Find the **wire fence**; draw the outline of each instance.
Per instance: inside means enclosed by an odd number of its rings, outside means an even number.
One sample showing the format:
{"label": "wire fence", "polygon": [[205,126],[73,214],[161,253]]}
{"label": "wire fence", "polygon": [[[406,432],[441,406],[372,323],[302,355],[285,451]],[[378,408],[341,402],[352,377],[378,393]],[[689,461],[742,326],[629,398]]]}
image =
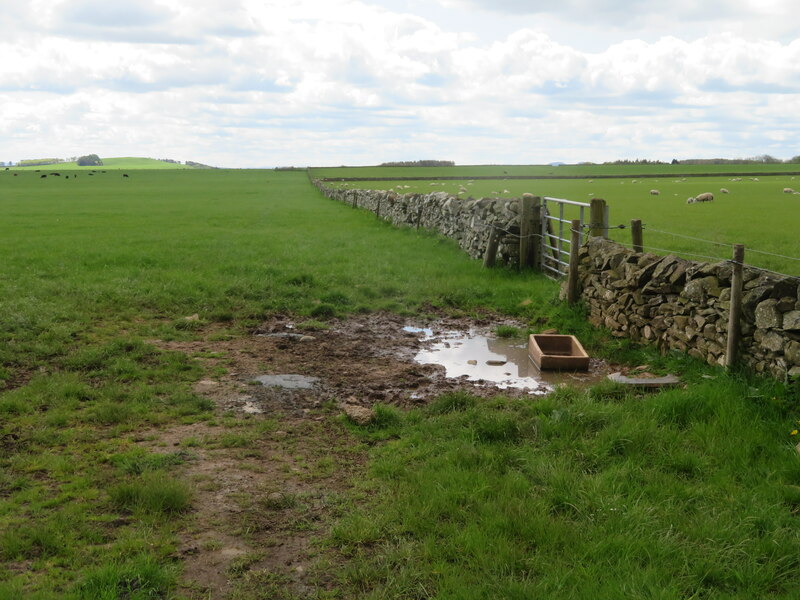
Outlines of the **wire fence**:
{"label": "wire fence", "polygon": [[[715,261],[726,261],[736,263],[728,256],[705,254],[696,252],[665,248],[647,245],[642,245],[643,249],[659,253],[666,253]],[[658,229],[643,224],[641,229],[654,233],[706,244],[717,247],[733,249],[735,245],[730,243],[721,242]],[[746,247],[746,252],[800,263],[800,257],[791,256],[773,252]],[[794,280],[800,281],[800,277],[777,271],[756,266],[750,263],[741,263],[749,268],[758,271]],[[633,242],[616,241],[627,247],[633,247]],[[625,229],[626,225],[611,226],[609,229]]]}

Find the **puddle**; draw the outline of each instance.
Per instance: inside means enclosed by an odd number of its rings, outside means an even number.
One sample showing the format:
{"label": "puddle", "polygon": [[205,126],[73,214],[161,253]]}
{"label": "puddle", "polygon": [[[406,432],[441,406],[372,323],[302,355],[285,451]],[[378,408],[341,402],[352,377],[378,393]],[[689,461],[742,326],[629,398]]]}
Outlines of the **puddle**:
{"label": "puddle", "polygon": [[319,382],[319,378],[294,374],[280,374],[278,375],[263,375],[253,378],[266,387],[278,387],[286,389],[311,389]]}
{"label": "puddle", "polygon": [[416,354],[414,360],[421,364],[433,364],[445,366],[447,378],[465,377],[476,384],[493,385],[501,389],[513,388],[527,390],[532,394],[545,394],[561,383],[594,383],[604,377],[605,373],[599,373],[597,368],[584,372],[564,372],[540,371],[528,357],[527,342],[519,339],[497,338],[472,330],[468,332],[451,331],[435,336],[430,329],[406,327],[405,331],[423,334],[422,341],[432,341],[429,346]]}

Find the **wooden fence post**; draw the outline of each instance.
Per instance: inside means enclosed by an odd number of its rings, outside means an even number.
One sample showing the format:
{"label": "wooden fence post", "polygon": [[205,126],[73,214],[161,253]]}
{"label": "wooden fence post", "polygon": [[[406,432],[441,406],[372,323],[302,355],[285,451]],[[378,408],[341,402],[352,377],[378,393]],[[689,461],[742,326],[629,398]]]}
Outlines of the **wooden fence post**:
{"label": "wooden fence post", "polygon": [[578,300],[578,255],[580,247],[581,221],[576,219],[571,221],[571,239],[568,276],[567,289],[567,300],[569,305],[574,305]]}
{"label": "wooden fence post", "polygon": [[500,233],[498,226],[492,226],[484,256],[483,262],[483,266],[487,268],[493,267],[495,263],[496,255],[499,243]]}
{"label": "wooden fence post", "polygon": [[740,324],[742,295],[744,248],[743,244],[735,244],[733,251],[733,270],[731,284],[731,292],[727,338],[726,363],[726,368],[731,369],[738,360],[738,355],[741,332]]}
{"label": "wooden fence post", "polygon": [[379,220],[380,219],[381,203],[381,199],[379,198],[377,203],[376,212],[376,216]]}
{"label": "wooden fence post", "polygon": [[519,269],[522,270],[531,266],[532,256],[533,238],[531,237],[533,224],[533,209],[534,199],[533,194],[525,193],[520,200],[519,245]]}
{"label": "wooden fence post", "polygon": [[422,204],[420,204],[417,211],[416,220],[416,229],[419,229],[420,227],[421,220],[423,208]]}
{"label": "wooden fence post", "polygon": [[639,253],[643,252],[643,238],[642,223],[640,219],[635,219],[631,221],[632,245],[633,251]]}
{"label": "wooden fence post", "polygon": [[605,213],[606,203],[604,199],[594,198],[590,202],[590,218],[591,224],[590,235],[597,237],[607,237],[607,232],[606,211]]}

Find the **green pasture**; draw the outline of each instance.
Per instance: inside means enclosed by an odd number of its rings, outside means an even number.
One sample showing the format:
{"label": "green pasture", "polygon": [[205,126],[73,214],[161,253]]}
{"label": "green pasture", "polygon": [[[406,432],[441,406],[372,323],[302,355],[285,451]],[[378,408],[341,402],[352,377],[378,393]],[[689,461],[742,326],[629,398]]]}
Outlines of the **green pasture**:
{"label": "green pasture", "polygon": [[170,163],[155,159],[138,157],[114,157],[110,158],[102,158],[103,166],[80,166],[73,162],[67,162],[48,165],[44,165],[17,167],[9,167],[13,171],[34,171],[39,170],[43,172],[56,172],[62,170],[76,170],[83,171],[116,169],[119,170],[132,170],[136,169],[161,170],[192,169],[194,167],[174,163]]}
{"label": "green pasture", "polygon": [[[249,335],[263,320],[280,313],[323,333],[331,318],[382,310],[422,320],[438,315],[511,315],[533,330],[552,327],[576,333],[595,356],[683,376],[687,388],[640,396],[605,384],[584,391],[569,386],[544,399],[479,398],[451,393],[414,412],[381,405],[375,422],[358,428],[326,406],[312,416],[347,431],[354,455],[370,466],[315,534],[314,545],[326,559],[307,568],[326,585],[306,592],[311,598],[797,598],[800,593],[800,457],[794,448],[797,413],[797,386],[714,369],[677,354],[662,357],[587,326],[580,309],[569,309],[557,300],[558,285],[540,276],[502,268],[486,270],[447,240],[429,232],[393,228],[370,214],[324,198],[301,172],[170,169],[45,178],[29,172],[0,171],[0,520],[0,600],[200,598],[178,585],[183,564],[177,540],[193,527],[195,488],[182,473],[195,445],[234,444],[246,456],[255,440],[273,440],[277,419],[224,414],[210,400],[191,392],[194,382],[223,374],[226,366],[206,367],[200,356],[162,349],[167,340],[230,340]],[[297,591],[240,562],[228,599],[297,598]],[[215,438],[149,452],[138,444],[145,432],[201,422],[219,432]],[[719,209],[723,202],[687,207],[677,196],[674,210]],[[639,202],[671,202],[665,191]]]}
{"label": "green pasture", "polygon": [[[800,275],[800,237],[795,233],[800,225],[800,195],[783,193],[784,188],[800,189],[800,176],[778,175],[755,177],[618,178],[600,179],[548,179],[526,180],[503,179],[491,180],[469,179],[450,181],[364,181],[329,184],[366,189],[393,189],[399,193],[428,193],[432,191],[443,191],[455,195],[463,188],[468,191],[460,197],[518,197],[527,192],[540,196],[546,196],[588,203],[593,198],[604,198],[609,205],[611,225],[626,225],[625,230],[611,230],[610,238],[630,244],[630,223],[632,219],[641,219],[644,225],[644,244],[657,254],[678,253],[697,260],[730,259],[732,243],[741,243],[746,245],[746,261],[756,266],[792,275]],[[711,191],[715,197],[714,202],[686,205],[687,198]],[[568,210],[566,218],[578,218]],[[659,190],[659,196],[651,195],[650,190]],[[730,193],[719,192],[723,188]]]}

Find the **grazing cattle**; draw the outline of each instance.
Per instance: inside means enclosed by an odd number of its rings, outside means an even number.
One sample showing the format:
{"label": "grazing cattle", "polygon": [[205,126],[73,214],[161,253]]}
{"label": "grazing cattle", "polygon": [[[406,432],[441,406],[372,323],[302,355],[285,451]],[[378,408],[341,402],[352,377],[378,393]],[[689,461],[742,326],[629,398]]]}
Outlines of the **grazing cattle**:
{"label": "grazing cattle", "polygon": [[39,177],[42,178],[47,178],[47,174],[43,174]]}
{"label": "grazing cattle", "polygon": [[649,195],[654,195],[656,196],[660,194],[659,190],[655,189],[651,189],[649,193],[651,194]]}
{"label": "grazing cattle", "polygon": [[94,172],[91,172],[87,174],[90,176],[94,176]]}
{"label": "grazing cattle", "polygon": [[57,172],[53,172],[51,173],[50,174],[50,175],[55,176],[61,176],[61,174]]}
{"label": "grazing cattle", "polygon": [[128,174],[124,174],[122,175],[124,178],[128,178],[129,176]]}
{"label": "grazing cattle", "polygon": [[70,179],[68,178],[71,176],[67,175],[65,177],[66,179]]}
{"label": "grazing cattle", "polygon": [[787,187],[783,189],[783,193],[792,194],[794,193],[794,190],[792,188],[788,187]]}
{"label": "grazing cattle", "polygon": [[720,192],[724,194],[728,194],[729,192],[729,190],[725,188],[720,188]]}

